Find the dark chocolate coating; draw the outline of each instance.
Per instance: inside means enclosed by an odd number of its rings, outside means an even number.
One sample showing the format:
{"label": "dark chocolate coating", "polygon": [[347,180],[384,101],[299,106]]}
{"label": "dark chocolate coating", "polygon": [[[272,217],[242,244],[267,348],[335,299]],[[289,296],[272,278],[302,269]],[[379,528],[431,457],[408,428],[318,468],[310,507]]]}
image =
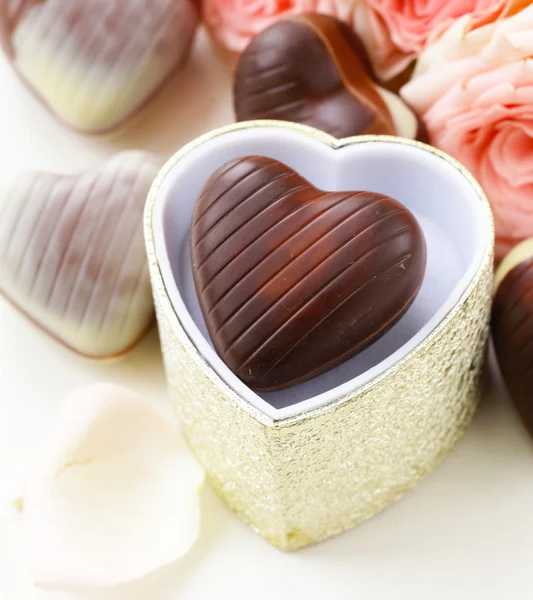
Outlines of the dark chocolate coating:
{"label": "dark chocolate coating", "polygon": [[196,202],[193,214],[191,244],[194,279],[202,311],[215,348],[228,367],[250,387],[257,390],[280,389],[310,378],[346,360],[379,338],[399,319],[415,298],[423,278],[426,256],[424,238],[416,219],[406,208],[387,196],[368,192],[325,192],[316,188],[284,164],[262,156],[248,156],[231,161],[215,172],[206,183]]}
{"label": "dark chocolate coating", "polygon": [[[234,90],[234,107],[237,120],[270,119],[292,121],[313,126],[339,138],[362,134],[398,135],[393,117],[378,90],[378,86],[364,46],[356,34],[344,23],[335,18],[319,14],[303,14],[277,22],[255,37],[240,57],[235,73]],[[413,138],[422,135],[418,118],[411,112],[413,121]]]}
{"label": "dark chocolate coating", "polygon": [[495,348],[502,375],[519,414],[530,434],[533,435],[533,257],[521,263],[509,272],[499,286],[494,297],[492,316],[492,330]]}

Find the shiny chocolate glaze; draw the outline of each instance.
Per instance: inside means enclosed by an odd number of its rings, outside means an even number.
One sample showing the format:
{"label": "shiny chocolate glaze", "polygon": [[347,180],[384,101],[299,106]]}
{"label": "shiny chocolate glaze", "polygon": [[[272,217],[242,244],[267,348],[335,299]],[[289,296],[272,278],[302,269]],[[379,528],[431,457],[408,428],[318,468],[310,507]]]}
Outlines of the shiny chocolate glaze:
{"label": "shiny chocolate glaze", "polygon": [[509,272],[498,287],[494,299],[492,315],[492,331],[496,353],[504,380],[520,416],[532,436],[533,434],[533,257],[520,263]]}
{"label": "shiny chocolate glaze", "polygon": [[[234,107],[237,120],[268,119],[292,121],[313,126],[339,138],[362,134],[402,135],[425,141],[427,136],[422,123],[400,98],[385,90],[378,85],[365,49],[359,38],[345,23],[329,16],[318,14],[305,14],[290,17],[274,24],[255,37],[241,56],[236,69],[234,84]],[[404,125],[401,132],[398,126],[401,121]]]}
{"label": "shiny chocolate glaze", "polygon": [[403,206],[390,197],[365,191],[325,192],[316,188],[284,164],[262,156],[248,156],[228,162],[211,176],[197,199],[193,213],[191,243],[194,279],[202,311],[215,349],[233,372],[253,389],[270,390],[286,387],[312,377],[346,360],[379,338],[401,317],[416,296],[424,275],[426,256],[423,234],[413,215]]}

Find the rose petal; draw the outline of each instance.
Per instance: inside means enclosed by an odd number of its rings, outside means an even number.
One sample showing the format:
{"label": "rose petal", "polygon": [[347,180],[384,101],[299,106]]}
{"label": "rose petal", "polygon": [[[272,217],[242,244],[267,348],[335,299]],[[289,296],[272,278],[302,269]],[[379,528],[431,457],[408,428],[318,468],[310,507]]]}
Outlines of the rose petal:
{"label": "rose petal", "polygon": [[438,41],[429,46],[420,56],[412,80],[402,88],[401,94],[410,105],[422,114],[426,113],[439,99],[446,92],[455,85],[460,84],[471,77],[509,63],[533,56],[533,4],[512,17],[474,29],[475,24],[471,15],[461,18],[447,30]]}
{"label": "rose petal", "polygon": [[437,101],[426,113],[425,120],[432,142],[464,163],[478,179],[488,195],[494,213],[497,237],[497,257],[521,240],[533,234],[533,60],[528,59],[506,64],[478,74],[456,84]]}
{"label": "rose petal", "polygon": [[[519,126],[516,126],[512,123],[502,130],[499,136],[492,143],[489,150],[490,159],[499,176],[506,181],[512,187],[518,188],[528,185],[533,184],[533,138]],[[531,207],[533,213],[533,201]]]}
{"label": "rose petal", "polygon": [[204,477],[201,468],[180,445],[179,435],[159,414],[134,393],[114,385],[97,384],[75,392],[67,400],[45,448],[25,500],[27,543],[32,581],[42,588],[75,590],[111,586],[139,578],[179,558],[188,551],[198,535],[200,519],[199,493]]}
{"label": "rose petal", "polygon": [[364,42],[377,75],[382,79],[388,80],[401,73],[415,57],[413,53],[406,54],[393,43],[389,30],[381,16],[369,7],[365,0],[206,0],[203,4],[204,21],[218,43],[232,52],[242,52],[253,36],[260,32],[277,20],[293,14],[299,14],[307,12],[317,12],[336,17],[352,27]]}
{"label": "rose petal", "polygon": [[464,15],[471,14],[472,26],[477,27],[493,21],[509,13],[516,0],[448,0],[444,2],[440,0],[413,0],[409,2],[399,2],[395,0],[367,0],[370,7],[381,15],[389,29],[392,39],[399,49],[405,52],[412,52],[419,54],[428,43],[438,38],[455,20]]}

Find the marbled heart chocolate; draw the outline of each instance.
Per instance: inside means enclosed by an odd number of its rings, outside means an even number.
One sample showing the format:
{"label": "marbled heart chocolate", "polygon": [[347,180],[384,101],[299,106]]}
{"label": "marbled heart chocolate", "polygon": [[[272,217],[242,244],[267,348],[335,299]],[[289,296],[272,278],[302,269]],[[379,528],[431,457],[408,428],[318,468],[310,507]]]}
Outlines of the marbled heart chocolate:
{"label": "marbled heart chocolate", "polygon": [[17,71],[39,98],[63,121],[74,128],[88,132],[107,131],[117,126],[138,110],[172,74],[188,53],[198,22],[197,11],[192,0],[0,0],[0,37],[4,48]]}
{"label": "marbled heart chocolate", "polygon": [[389,197],[371,192],[325,192],[316,188],[284,164],[262,156],[248,156],[231,161],[215,172],[206,183],[195,204],[192,221],[191,249],[195,285],[207,327],[216,350],[231,370],[254,390],[269,390],[283,388],[312,377],[346,360],[379,338],[399,319],[415,298],[424,276],[426,255],[423,234],[414,216],[403,206]]}
{"label": "marbled heart chocolate", "polygon": [[268,119],[292,121],[312,126],[339,138],[363,134],[387,134],[425,141],[427,137],[423,124],[401,98],[378,85],[364,47],[355,33],[344,23],[332,17],[319,14],[302,14],[275,23],[255,37],[240,57],[235,73],[234,90],[234,106],[237,120]]}
{"label": "marbled heart chocolate", "polygon": [[492,314],[492,330],[496,354],[503,377],[510,394],[520,416],[532,436],[533,433],[533,238],[517,246],[503,261],[496,274],[495,291]]}
{"label": "marbled heart chocolate", "polygon": [[33,172],[19,175],[2,200],[0,215],[0,292],[38,325],[62,343],[81,354],[98,358],[119,355],[136,343],[146,332],[153,321],[153,305],[142,232],[142,215],[149,188],[157,173],[160,161],[152,155],[140,152],[124,152],[113,157],[99,169],[77,176],[67,176]]}

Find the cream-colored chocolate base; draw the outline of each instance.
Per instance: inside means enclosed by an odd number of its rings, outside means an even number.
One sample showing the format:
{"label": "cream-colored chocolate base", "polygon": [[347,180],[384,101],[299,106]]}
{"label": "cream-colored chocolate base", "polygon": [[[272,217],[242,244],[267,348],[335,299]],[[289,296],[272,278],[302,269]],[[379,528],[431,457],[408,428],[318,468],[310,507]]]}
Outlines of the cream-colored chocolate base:
{"label": "cream-colored chocolate base", "polygon": [[[191,449],[205,467],[211,483],[230,508],[273,545],[284,550],[294,550],[339,533],[383,510],[419,481],[450,450],[469,423],[475,411],[480,393],[480,382],[487,340],[492,280],[493,240],[489,209],[481,191],[462,167],[441,153],[419,143],[390,138],[356,138],[338,141],[314,130],[291,124],[257,122],[232,126],[205,136],[180,152],[165,167],[153,187],[146,210],[146,238],[159,327],[171,397]],[[416,346],[374,378],[328,402],[284,416],[273,417],[232,389],[199,352],[173,306],[156,253],[152,215],[162,182],[181,159],[200,145],[220,140],[220,136],[248,127],[288,129],[335,148],[362,143],[385,142],[416,147],[448,162],[469,181],[488,229],[481,259],[463,293],[438,324]]]}

